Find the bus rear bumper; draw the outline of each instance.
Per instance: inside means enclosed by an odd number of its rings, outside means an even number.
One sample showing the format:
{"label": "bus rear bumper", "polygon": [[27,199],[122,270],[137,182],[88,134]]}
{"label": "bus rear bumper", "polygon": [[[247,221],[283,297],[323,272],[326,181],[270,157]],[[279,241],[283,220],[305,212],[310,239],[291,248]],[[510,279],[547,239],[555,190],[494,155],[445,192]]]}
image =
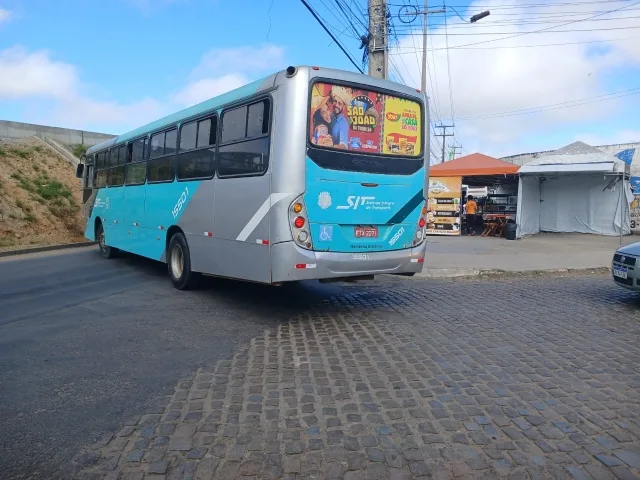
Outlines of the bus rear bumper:
{"label": "bus rear bumper", "polygon": [[415,248],[391,251],[346,253],[340,252],[318,252],[310,251],[300,248],[293,242],[285,242],[272,245],[271,249],[272,261],[272,283],[313,279],[325,279],[382,274],[395,274],[418,273],[422,270],[426,247],[426,242]]}

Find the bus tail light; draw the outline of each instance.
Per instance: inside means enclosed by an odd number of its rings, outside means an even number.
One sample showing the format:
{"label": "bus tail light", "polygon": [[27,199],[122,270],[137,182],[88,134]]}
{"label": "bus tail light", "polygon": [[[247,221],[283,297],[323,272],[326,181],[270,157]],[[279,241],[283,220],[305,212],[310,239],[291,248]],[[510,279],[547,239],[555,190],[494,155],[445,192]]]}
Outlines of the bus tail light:
{"label": "bus tail light", "polygon": [[302,248],[307,249],[312,249],[312,244],[308,224],[308,220],[307,213],[303,198],[301,195],[290,205],[289,212],[289,219],[293,238],[296,244]]}
{"label": "bus tail light", "polygon": [[417,246],[421,244],[425,240],[426,234],[426,217],[428,208],[425,203],[421,210],[420,215],[415,233],[413,242],[413,246]]}

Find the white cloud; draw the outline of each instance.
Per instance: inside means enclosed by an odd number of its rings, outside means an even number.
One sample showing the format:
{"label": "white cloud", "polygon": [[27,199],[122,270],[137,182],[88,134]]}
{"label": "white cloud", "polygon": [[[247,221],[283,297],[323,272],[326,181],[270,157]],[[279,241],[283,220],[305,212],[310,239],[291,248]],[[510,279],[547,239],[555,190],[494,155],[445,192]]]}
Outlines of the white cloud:
{"label": "white cloud", "polygon": [[51,59],[49,52],[45,51],[29,52],[19,46],[0,51],[0,99],[19,100],[53,100],[53,108],[46,114],[38,112],[38,118],[47,118],[50,123],[77,128],[90,128],[94,125],[100,125],[111,132],[115,128],[131,128],[142,122],[146,122],[166,112],[158,101],[151,99],[144,99],[129,105],[111,101],[101,101],[89,98],[84,92],[85,88],[80,79],[76,68],[72,65]]}
{"label": "white cloud", "polygon": [[194,105],[210,98],[239,87],[246,84],[250,81],[245,75],[237,73],[232,73],[216,78],[206,78],[194,81],[189,83],[174,95],[174,100],[179,103],[186,106]]}
{"label": "white cloud", "polygon": [[246,46],[234,48],[214,49],[210,51],[202,57],[200,64],[192,70],[191,77],[200,78],[207,77],[213,75],[218,75],[220,71],[245,73],[250,72],[259,72],[267,70],[279,70],[283,63],[284,57],[284,50],[280,47],[273,45],[265,45],[260,47]]}
{"label": "white cloud", "polygon": [[173,97],[175,101],[183,105],[188,106],[196,104],[207,99],[238,87],[249,82],[257,76],[279,70],[284,64],[284,50],[280,47],[273,45],[264,45],[260,47],[245,46],[234,48],[214,49],[205,54],[198,65],[193,69],[189,76],[189,82],[179,91]]}
{"label": "white cloud", "polygon": [[12,13],[8,10],[0,8],[0,25],[7,22],[11,20],[12,16],[13,16]]}
{"label": "white cloud", "polygon": [[51,113],[50,119],[51,123],[69,128],[86,129],[96,129],[97,126],[108,133],[122,133],[150,122],[171,112],[167,106],[151,98],[145,98],[130,104],[124,104],[113,101],[101,101],[78,95],[66,98],[57,104]]}
{"label": "white cloud", "polygon": [[[623,90],[630,87],[609,87],[607,77],[614,69],[640,66],[640,42],[632,40],[609,40],[633,35],[621,30],[530,34],[506,40],[489,42],[463,49],[450,49],[449,54],[457,139],[468,150],[475,149],[497,156],[518,152],[521,145],[533,135],[543,136],[576,122],[607,121],[626,99],[605,101],[569,108],[559,108],[540,113],[484,119],[467,118],[536,107],[597,96],[612,90]],[[489,9],[492,14],[474,24],[449,25],[449,46],[471,44],[549,27],[558,23],[532,23],[565,12],[585,12],[584,16],[552,17],[566,21],[590,16],[588,12],[605,9],[588,5],[547,6],[543,8],[491,8],[505,2],[494,0],[472,7],[464,17]],[[435,85],[427,78],[432,103],[444,124],[451,121],[445,29],[437,26],[429,38],[429,56],[431,75]],[[420,85],[421,53],[415,47],[421,48],[422,36],[401,38],[400,46],[392,57],[407,82]],[[582,30],[636,26],[632,18],[611,21],[581,22],[561,27],[554,30]],[[495,47],[601,41],[607,42],[527,48],[499,48]],[[600,18],[632,17],[633,13],[621,11]],[[486,34],[499,31],[499,35]]]}
{"label": "white cloud", "polygon": [[44,51],[30,53],[20,47],[14,47],[0,52],[0,98],[19,99],[29,97],[61,98],[69,94],[78,83],[77,70],[72,66],[64,63],[51,60],[48,52]]}
{"label": "white cloud", "polygon": [[592,133],[576,135],[574,140],[579,140],[594,146],[609,144],[618,144],[635,143],[640,142],[640,130],[636,129],[625,129],[608,136],[601,135]]}
{"label": "white cloud", "polygon": [[[19,46],[0,51],[0,100],[16,100],[24,102],[26,112],[28,107],[37,121],[56,125],[117,133],[127,131],[170,113],[241,86],[270,71],[279,69],[283,58],[283,50],[277,46],[267,45],[258,48],[246,47],[212,50],[203,56],[202,60],[186,78],[185,86],[172,93],[168,92],[164,100],[146,97],[132,103],[122,103],[114,100],[93,98],[86,92],[90,89],[83,82],[75,66],[53,59],[48,51],[30,52]],[[39,110],[32,111],[35,104]]]}

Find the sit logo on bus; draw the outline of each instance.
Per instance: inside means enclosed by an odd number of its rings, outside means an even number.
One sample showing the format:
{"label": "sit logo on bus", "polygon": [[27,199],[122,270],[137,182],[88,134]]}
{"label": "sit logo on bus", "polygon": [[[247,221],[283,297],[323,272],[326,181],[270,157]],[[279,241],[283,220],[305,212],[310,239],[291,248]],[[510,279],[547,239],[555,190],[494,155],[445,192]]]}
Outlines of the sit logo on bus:
{"label": "sit logo on bus", "polygon": [[367,202],[375,200],[376,196],[348,196],[347,201],[348,205],[340,205],[335,208],[340,209],[352,209],[356,210],[360,206],[364,206]]}

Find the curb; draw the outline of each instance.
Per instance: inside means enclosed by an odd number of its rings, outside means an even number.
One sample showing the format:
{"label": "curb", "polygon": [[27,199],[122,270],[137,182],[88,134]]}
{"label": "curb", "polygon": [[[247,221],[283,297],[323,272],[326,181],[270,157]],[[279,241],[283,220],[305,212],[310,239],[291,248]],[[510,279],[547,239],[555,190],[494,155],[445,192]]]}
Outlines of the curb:
{"label": "curb", "polygon": [[496,269],[437,269],[425,270],[412,278],[429,279],[454,278],[475,278],[484,277],[488,278],[497,277],[526,277],[548,275],[575,274],[602,274],[610,272],[610,267],[591,267],[589,268],[583,268],[571,269],[567,268],[559,269],[544,269],[534,270],[512,271]]}
{"label": "curb", "polygon": [[96,242],[78,242],[80,243],[63,244],[29,248],[0,252],[0,258],[5,257],[29,254],[50,251],[69,249],[91,246],[96,244]]}

